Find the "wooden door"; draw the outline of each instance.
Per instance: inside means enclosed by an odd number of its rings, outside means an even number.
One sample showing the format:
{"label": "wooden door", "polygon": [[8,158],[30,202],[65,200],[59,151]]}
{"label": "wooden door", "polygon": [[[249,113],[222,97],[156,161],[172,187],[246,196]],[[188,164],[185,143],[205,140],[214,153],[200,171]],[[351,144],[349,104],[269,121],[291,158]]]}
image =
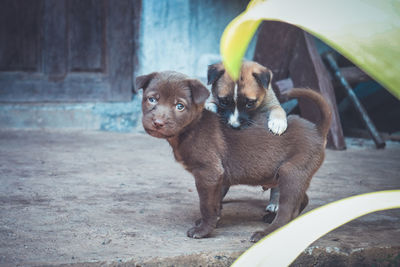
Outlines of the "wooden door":
{"label": "wooden door", "polygon": [[136,60],[135,51],[140,11],[140,0],[37,0],[33,1],[19,0],[0,0],[0,102],[76,102],[99,101],[130,101]]}

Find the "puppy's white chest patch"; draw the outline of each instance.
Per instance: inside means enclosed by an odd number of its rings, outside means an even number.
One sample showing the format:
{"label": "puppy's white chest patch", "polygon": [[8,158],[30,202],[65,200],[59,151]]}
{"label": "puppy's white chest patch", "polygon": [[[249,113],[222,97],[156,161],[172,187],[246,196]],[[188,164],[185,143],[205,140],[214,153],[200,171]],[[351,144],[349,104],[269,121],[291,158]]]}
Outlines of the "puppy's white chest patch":
{"label": "puppy's white chest patch", "polygon": [[234,113],[230,115],[228,122],[231,126],[236,128],[240,126],[239,118],[239,114],[237,106],[238,88],[237,84],[235,84],[234,91],[234,102],[235,108]]}
{"label": "puppy's white chest patch", "polygon": [[234,113],[230,115],[228,122],[230,125],[236,128],[240,126],[239,117],[239,113],[236,105],[235,108]]}

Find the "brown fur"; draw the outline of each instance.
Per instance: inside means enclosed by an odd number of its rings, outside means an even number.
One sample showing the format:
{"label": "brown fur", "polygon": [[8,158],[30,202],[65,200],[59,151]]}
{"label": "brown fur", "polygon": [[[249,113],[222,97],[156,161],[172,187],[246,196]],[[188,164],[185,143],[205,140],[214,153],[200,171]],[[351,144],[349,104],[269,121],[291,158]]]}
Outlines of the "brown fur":
{"label": "brown fur", "polygon": [[[272,223],[265,231],[257,232],[252,236],[251,241],[257,241],[267,234],[285,224],[297,216],[308,202],[306,191],[312,177],[323,162],[325,143],[331,116],[329,107],[322,97],[311,90],[297,89],[291,91],[290,96],[307,97],[315,101],[321,109],[322,120],[319,124],[315,125],[297,116],[288,116],[289,127],[282,136],[276,136],[261,127],[251,127],[240,131],[234,130],[221,123],[218,115],[203,109],[204,103],[209,94],[207,89],[197,80],[189,79],[184,75],[174,72],[161,72],[137,77],[137,88],[144,88],[142,105],[144,129],[151,135],[160,138],[165,138],[172,147],[176,160],[182,163],[186,169],[194,175],[196,185],[200,200],[201,218],[196,226],[189,229],[187,233],[188,237],[199,238],[209,236],[215,227],[221,212],[221,190],[224,185],[234,185],[238,184],[280,186],[279,210],[276,217]],[[179,112],[178,107],[182,103],[186,107]]]}

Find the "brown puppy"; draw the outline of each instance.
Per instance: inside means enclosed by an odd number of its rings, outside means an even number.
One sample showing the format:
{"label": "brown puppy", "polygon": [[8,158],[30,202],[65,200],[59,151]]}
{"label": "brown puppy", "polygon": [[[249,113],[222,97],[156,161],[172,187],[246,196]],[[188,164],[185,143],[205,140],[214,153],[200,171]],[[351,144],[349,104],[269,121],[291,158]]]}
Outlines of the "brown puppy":
{"label": "brown puppy", "polygon": [[255,123],[258,124],[265,123],[268,112],[268,128],[275,134],[280,135],[286,130],[287,126],[286,114],[279,102],[271,86],[272,76],[272,72],[265,67],[255,62],[249,61],[243,61],[241,69],[239,81],[234,82],[225,70],[222,63],[213,64],[208,67],[208,84],[212,84],[212,98],[207,108],[208,109],[219,114],[227,124],[236,129],[240,129],[245,128]]}
{"label": "brown puppy", "polygon": [[193,238],[208,237],[216,226],[218,218],[221,212],[221,190],[223,185],[233,185],[237,184],[279,186],[280,190],[279,209],[277,215],[271,225],[265,231],[257,232],[250,238],[254,242],[285,224],[297,216],[308,203],[306,192],[312,177],[323,162],[326,139],[331,117],[330,108],[321,95],[310,90],[298,89],[291,91],[289,96],[296,97],[307,97],[315,101],[321,110],[321,122],[315,125],[297,116],[288,116],[289,126],[285,134],[279,137],[274,135],[262,127],[251,127],[238,131],[231,128],[220,122],[218,115],[203,108],[209,92],[199,81],[187,78],[184,74],[173,72],[160,72],[137,77],[136,81],[137,87],[144,89],[142,105],[143,117],[142,121],[145,131],[155,137],[166,139],[172,147],[175,159],[194,175],[196,185],[200,200],[201,218],[196,225],[188,230],[187,235]]}

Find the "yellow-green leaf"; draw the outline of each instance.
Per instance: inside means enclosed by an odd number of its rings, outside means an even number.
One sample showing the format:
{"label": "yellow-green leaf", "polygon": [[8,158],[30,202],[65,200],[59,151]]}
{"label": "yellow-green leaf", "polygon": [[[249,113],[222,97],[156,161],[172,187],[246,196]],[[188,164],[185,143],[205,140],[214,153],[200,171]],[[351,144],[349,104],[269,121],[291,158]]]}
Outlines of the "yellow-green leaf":
{"label": "yellow-green leaf", "polygon": [[[297,218],[288,224],[275,231],[254,245],[243,254],[234,262],[233,267],[244,266],[275,266],[273,267],[288,266],[303,251],[313,242],[327,233],[348,222],[366,214],[382,210],[400,208],[400,190],[391,190],[364,194],[351,197],[330,203],[315,209]],[[282,257],[282,251],[284,251],[284,257]]]}
{"label": "yellow-green leaf", "polygon": [[227,71],[236,80],[240,71],[241,60],[254,33],[262,20],[274,20],[283,21],[297,26],[319,38],[335,49],[379,82],[400,100],[400,0],[338,0],[332,1],[310,0],[268,0],[262,1],[258,0],[250,2],[247,9],[230,23],[225,30],[221,39],[221,54]]}

